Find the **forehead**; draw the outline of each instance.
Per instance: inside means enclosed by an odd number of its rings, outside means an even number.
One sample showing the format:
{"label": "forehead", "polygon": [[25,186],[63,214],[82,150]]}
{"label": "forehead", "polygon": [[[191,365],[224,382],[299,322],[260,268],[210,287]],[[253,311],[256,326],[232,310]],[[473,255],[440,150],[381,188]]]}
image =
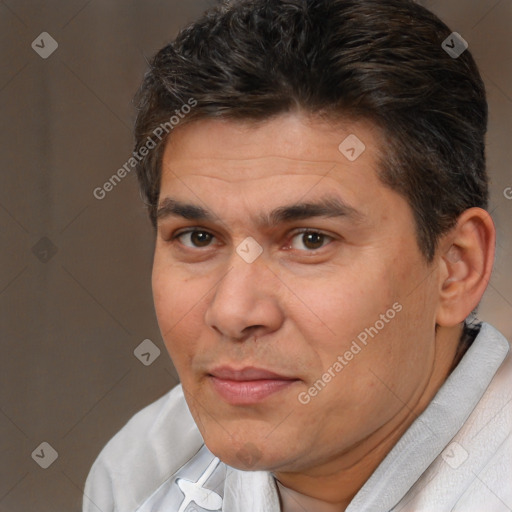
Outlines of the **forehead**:
{"label": "forehead", "polygon": [[162,164],[162,176],[160,196],[160,206],[168,197],[198,205],[207,203],[210,208],[235,207],[259,211],[299,201],[310,202],[329,195],[358,210],[364,214],[394,199],[393,192],[386,188],[377,177],[382,151],[382,140],[377,128],[367,122],[349,120],[337,123],[291,114],[286,114],[257,124],[237,121],[212,119],[191,122],[174,130],[165,148]]}
{"label": "forehead", "polygon": [[[287,114],[258,123],[227,120],[207,119],[192,122],[176,129],[169,138],[163,155],[163,177],[169,178],[187,175],[195,171],[206,176],[235,181],[274,175],[276,169],[265,164],[274,163],[281,174],[325,174],[334,164],[341,164],[347,172],[365,167],[375,170],[380,153],[381,137],[376,127],[368,122],[348,120],[336,123],[295,114]],[[353,161],[347,158],[358,157]]]}

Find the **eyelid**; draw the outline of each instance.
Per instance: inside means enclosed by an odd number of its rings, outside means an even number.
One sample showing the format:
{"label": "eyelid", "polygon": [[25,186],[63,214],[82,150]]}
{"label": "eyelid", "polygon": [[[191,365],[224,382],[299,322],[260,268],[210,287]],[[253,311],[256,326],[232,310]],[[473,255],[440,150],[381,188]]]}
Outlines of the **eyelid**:
{"label": "eyelid", "polygon": [[[178,230],[169,237],[168,241],[172,242],[177,239],[184,235],[196,232],[201,232],[206,233],[210,235],[215,239],[219,238],[208,229],[203,228],[199,226],[190,226],[192,227],[185,228],[181,230]],[[210,245],[203,248],[197,247],[193,248],[186,245],[182,244],[189,249],[204,249],[202,250],[209,249]]]}
{"label": "eyelid", "polygon": [[191,226],[186,228],[185,228],[177,230],[178,231],[173,232],[170,238],[173,239],[177,238],[180,236],[191,232],[200,231],[206,232],[213,235],[210,230],[199,226]]}
{"label": "eyelid", "polygon": [[[314,254],[318,251],[322,250],[334,240],[336,240],[335,236],[320,229],[308,227],[309,228],[297,228],[291,231],[287,236],[286,249],[299,251],[301,252]],[[293,249],[291,246],[291,242],[295,237],[305,233],[313,233],[321,235],[330,240],[328,243],[317,249],[307,250]],[[173,241],[186,234],[197,232],[203,232],[210,235],[215,239],[219,239],[211,230],[198,226],[191,226],[177,231],[172,234],[167,241]],[[197,249],[202,250],[206,250],[212,246],[210,245],[203,247],[192,247],[182,244],[185,247],[192,250]]]}
{"label": "eyelid", "polygon": [[[288,238],[289,242],[287,242],[287,248],[294,250],[298,250],[306,253],[314,254],[318,251],[320,251],[329,245],[332,241],[336,240],[336,237],[320,229],[312,228],[298,228],[291,233]],[[295,249],[291,248],[291,240],[297,236],[306,233],[311,233],[318,234],[330,240],[331,241],[323,245],[317,249],[307,250],[303,250]]]}

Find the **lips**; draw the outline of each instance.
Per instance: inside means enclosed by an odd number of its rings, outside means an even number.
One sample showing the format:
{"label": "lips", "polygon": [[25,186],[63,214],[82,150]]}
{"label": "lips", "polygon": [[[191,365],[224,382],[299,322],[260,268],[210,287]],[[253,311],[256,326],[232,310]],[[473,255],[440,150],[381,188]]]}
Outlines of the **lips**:
{"label": "lips", "polygon": [[252,367],[248,367],[238,370],[225,366],[214,369],[210,373],[211,375],[220,379],[239,381],[249,381],[270,379],[271,380],[296,380],[292,377],[287,377],[268,370]]}
{"label": "lips", "polygon": [[300,379],[279,374],[269,370],[252,367],[247,367],[240,370],[224,366],[213,369],[208,375],[215,391],[227,402],[232,405],[251,405],[259,403],[275,394],[285,391]]}

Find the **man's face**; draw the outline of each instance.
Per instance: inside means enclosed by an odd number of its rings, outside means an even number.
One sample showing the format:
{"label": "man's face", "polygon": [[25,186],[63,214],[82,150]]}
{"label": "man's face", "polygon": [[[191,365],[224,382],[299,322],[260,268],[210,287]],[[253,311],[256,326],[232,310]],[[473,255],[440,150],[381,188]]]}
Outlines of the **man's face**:
{"label": "man's face", "polygon": [[[343,455],[348,465],[378,444],[419,400],[432,374],[436,348],[434,331],[437,302],[437,272],[426,263],[416,243],[413,213],[403,197],[383,185],[377,177],[378,153],[381,142],[378,131],[367,123],[346,122],[337,126],[295,115],[284,115],[258,125],[219,120],[202,120],[175,129],[164,153],[153,278],[154,298],[160,329],[183,386],[187,402],[208,448],[225,462],[238,468],[295,471],[317,468]],[[352,133],[367,147],[359,156],[353,143],[337,147]],[[323,205],[327,210],[314,209],[313,205]]]}

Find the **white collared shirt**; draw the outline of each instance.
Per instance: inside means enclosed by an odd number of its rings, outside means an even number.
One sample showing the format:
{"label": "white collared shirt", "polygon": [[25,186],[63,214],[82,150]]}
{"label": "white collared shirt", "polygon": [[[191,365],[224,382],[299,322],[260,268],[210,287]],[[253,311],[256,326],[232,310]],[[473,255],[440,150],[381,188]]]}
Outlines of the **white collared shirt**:
{"label": "white collared shirt", "polygon": [[[507,340],[489,324],[483,323],[479,333],[460,362],[419,417],[414,421],[352,500],[345,512],[512,512],[512,361]],[[85,486],[83,512],[281,512],[276,481],[271,473],[264,471],[241,471],[224,464],[207,449],[184,399],[182,389],[180,385],[135,415],[104,447],[91,469]]]}

